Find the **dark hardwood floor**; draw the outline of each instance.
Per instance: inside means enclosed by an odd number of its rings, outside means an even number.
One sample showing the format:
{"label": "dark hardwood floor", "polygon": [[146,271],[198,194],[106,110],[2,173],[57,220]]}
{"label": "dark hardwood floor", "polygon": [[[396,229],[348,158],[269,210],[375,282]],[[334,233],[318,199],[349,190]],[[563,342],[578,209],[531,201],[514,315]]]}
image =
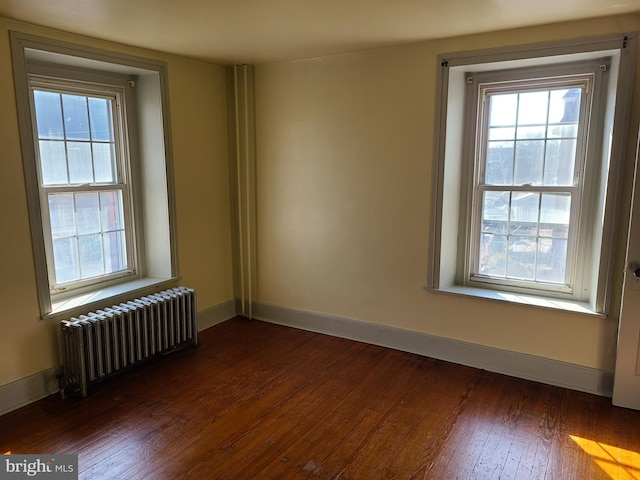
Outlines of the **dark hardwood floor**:
{"label": "dark hardwood floor", "polygon": [[87,399],[63,401],[56,395],[0,417],[0,452],[79,454],[80,479],[319,479],[605,479],[640,478],[640,413],[611,406],[610,399],[539,384],[388,349],[255,321],[233,319],[200,333],[200,345],[154,360],[93,387]]}

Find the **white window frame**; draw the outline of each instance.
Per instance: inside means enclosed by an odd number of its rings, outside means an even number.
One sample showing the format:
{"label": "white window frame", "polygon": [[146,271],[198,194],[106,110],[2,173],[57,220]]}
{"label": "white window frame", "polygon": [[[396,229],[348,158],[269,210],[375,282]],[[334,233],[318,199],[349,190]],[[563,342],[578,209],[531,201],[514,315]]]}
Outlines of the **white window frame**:
{"label": "white window frame", "polygon": [[[434,149],[434,179],[430,250],[431,256],[427,279],[427,289],[602,315],[608,314],[611,294],[617,223],[623,169],[625,163],[636,55],[636,33],[581,40],[568,43],[521,46],[487,51],[446,54],[439,57],[438,97]],[[601,94],[604,104],[595,110],[602,122],[597,131],[593,129],[588,133],[589,151],[583,196],[585,201],[575,233],[579,247],[574,264],[574,283],[566,288],[549,287],[532,289],[530,284],[519,285],[515,282],[506,286],[494,281],[478,281],[471,269],[472,255],[471,248],[474,176],[478,174],[473,158],[477,144],[475,126],[476,118],[469,118],[469,102],[473,102],[468,79],[484,77],[490,79],[495,71],[498,78],[504,78],[505,72],[546,72],[550,77],[567,69],[567,65],[581,62],[603,65],[598,75],[603,73],[609,78],[599,93],[594,91],[594,98]]]}
{"label": "white window frame", "polygon": [[[112,281],[121,281],[122,277],[136,276],[139,269],[137,262],[136,228],[134,220],[134,202],[132,189],[133,177],[129,153],[134,137],[128,134],[126,117],[127,107],[126,97],[127,77],[99,75],[100,83],[76,80],[77,74],[73,71],[66,71],[65,77],[59,77],[53,72],[48,76],[46,67],[31,66],[28,77],[31,105],[32,126],[34,134],[34,147],[36,151],[38,182],[40,194],[40,204],[50,289],[52,298],[61,293],[69,294],[80,289],[95,288],[94,285]],[[116,178],[114,183],[103,184],[63,185],[45,186],[41,169],[40,152],[37,132],[34,93],[37,90],[105,98],[111,102],[112,122],[115,145]],[[74,193],[99,192],[107,190],[118,190],[122,197],[126,252],[126,268],[120,271],[68,282],[59,282],[55,275],[54,254],[48,199],[49,194],[58,193]]]}
{"label": "white window frame", "polygon": [[[465,172],[462,176],[472,175],[472,196],[463,195],[462,205],[470,210],[470,221],[461,222],[460,228],[468,242],[466,262],[462,262],[461,283],[482,288],[496,288],[523,293],[530,293],[537,290],[540,294],[562,297],[572,300],[587,301],[589,296],[589,285],[582,285],[581,279],[590,276],[577,273],[577,260],[586,258],[591,244],[588,232],[588,212],[598,207],[588,205],[588,200],[596,197],[589,194],[593,186],[584,180],[597,178],[597,166],[600,146],[595,137],[589,142],[588,132],[602,130],[599,120],[603,115],[605,97],[601,94],[610,62],[604,58],[594,62],[580,62],[558,66],[529,68],[483,73],[467,76],[467,103],[466,128],[471,130],[468,137],[475,137],[474,145],[468,145],[468,158],[473,158],[475,170],[471,173]],[[548,187],[531,185],[489,187],[483,184],[484,169],[486,157],[486,131],[488,108],[484,108],[484,95],[499,92],[507,92],[556,88],[562,85],[583,88],[580,115],[583,121],[579,126],[577,135],[576,158],[572,185]],[[481,222],[482,192],[492,190],[503,190],[517,192],[550,193],[568,193],[572,198],[565,277],[563,284],[498,278],[483,276],[477,271]]]}
{"label": "white window frame", "polygon": [[[166,64],[160,61],[137,57],[13,31],[11,37],[13,67],[20,131],[39,303],[42,318],[66,318],[117,303],[149,292],[158,288],[174,285],[179,276],[178,269],[174,190]],[[43,208],[40,195],[37,152],[34,142],[33,114],[30,97],[30,76],[61,78],[71,81],[103,84],[126,84],[123,89],[126,105],[126,130],[133,141],[127,142],[130,165],[125,173],[132,185],[128,201],[132,206],[131,220],[135,227],[136,235],[131,251],[135,253],[130,274],[108,278],[99,283],[88,282],[70,290],[60,291],[51,288],[45,233],[47,213]]]}

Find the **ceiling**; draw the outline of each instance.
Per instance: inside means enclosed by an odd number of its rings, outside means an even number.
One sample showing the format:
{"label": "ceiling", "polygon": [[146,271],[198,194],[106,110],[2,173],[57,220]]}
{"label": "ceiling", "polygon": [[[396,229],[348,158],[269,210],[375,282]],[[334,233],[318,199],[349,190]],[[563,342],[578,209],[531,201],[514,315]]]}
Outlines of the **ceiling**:
{"label": "ceiling", "polygon": [[223,64],[244,63],[256,64],[309,58],[432,39],[571,20],[606,16],[640,11],[640,0],[0,0],[0,16],[106,40],[178,54]]}

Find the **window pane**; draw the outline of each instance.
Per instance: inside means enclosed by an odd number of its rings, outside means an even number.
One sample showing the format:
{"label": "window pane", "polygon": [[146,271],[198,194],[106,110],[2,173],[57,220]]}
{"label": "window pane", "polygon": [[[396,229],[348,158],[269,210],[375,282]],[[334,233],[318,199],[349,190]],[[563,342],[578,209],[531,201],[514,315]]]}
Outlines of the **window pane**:
{"label": "window pane", "polygon": [[545,142],[542,140],[532,140],[530,141],[517,141],[516,146],[514,180],[514,185],[526,185],[524,184],[540,185],[542,181]]}
{"label": "window pane", "polygon": [[63,141],[57,141],[41,140],[39,143],[41,171],[42,177],[42,182],[44,186],[68,184],[67,167],[65,144]]}
{"label": "window pane", "polygon": [[575,163],[576,145],[576,140],[568,139],[562,139],[558,140],[548,140],[546,146],[546,154],[544,170],[544,185],[569,186],[573,184]]}
{"label": "window pane", "polygon": [[510,211],[510,233],[522,235],[537,235],[537,228],[539,213],[539,204],[540,194],[527,192],[516,192],[512,194],[512,199]]}
{"label": "window pane", "polygon": [[484,192],[483,197],[482,220],[482,233],[507,233],[507,227],[509,219],[509,202],[510,196],[509,192]]}
{"label": "window pane", "polygon": [[123,231],[115,231],[107,233],[103,234],[104,249],[105,273],[110,273],[124,270],[127,268],[126,261],[126,245]]}
{"label": "window pane", "polygon": [[98,196],[98,192],[92,192],[90,193],[81,193],[75,194],[75,201],[77,221],[78,234],[96,233],[100,231],[100,210]]}
{"label": "window pane", "polygon": [[535,263],[537,238],[525,236],[510,236],[509,240],[507,266],[507,275],[509,278],[525,280],[534,280],[535,268]]}
{"label": "window pane", "polygon": [[62,119],[62,113],[60,101],[60,94],[52,92],[40,91],[36,90],[33,92],[36,115],[37,134],[39,139],[63,139],[64,135]]}
{"label": "window pane", "polygon": [[517,139],[540,139],[545,138],[546,130],[546,126],[544,125],[537,126],[519,127],[517,131]]}
{"label": "window pane", "polygon": [[571,196],[568,194],[543,194],[541,200],[540,223],[540,236],[562,238],[567,239],[570,221]]}
{"label": "window pane", "polygon": [[481,234],[479,262],[479,274],[500,277],[505,277],[506,273],[507,257],[507,237],[503,235]]}
{"label": "window pane", "polygon": [[63,94],[62,98],[66,137],[69,140],[90,140],[87,104],[87,97],[67,94]]}
{"label": "window pane", "polygon": [[548,91],[541,91],[537,92],[520,93],[519,97],[518,114],[518,125],[546,124],[547,120],[548,101],[549,93]]}
{"label": "window pane", "polygon": [[69,237],[67,238],[54,239],[53,243],[55,274],[57,283],[64,283],[80,279],[79,269],[79,265],[76,246],[76,237]]}
{"label": "window pane", "polygon": [[573,124],[550,124],[548,130],[547,134],[548,138],[571,138],[573,139],[577,137],[578,126],[577,122]]}
{"label": "window pane", "polygon": [[72,236],[76,235],[75,220],[75,215],[73,194],[69,193],[63,194],[49,194],[48,199],[52,238],[54,239]]}
{"label": "window pane", "polygon": [[513,127],[490,127],[489,132],[489,140],[513,140],[515,137],[516,129]]}
{"label": "window pane", "polygon": [[82,236],[78,237],[78,247],[81,270],[81,277],[86,278],[98,275],[104,274],[104,267],[101,236],[100,234],[92,235]]}
{"label": "window pane", "polygon": [[102,223],[102,231],[120,230],[124,228],[123,215],[122,196],[120,191],[100,192],[101,215]]}
{"label": "window pane", "polygon": [[540,238],[537,264],[536,279],[540,281],[556,283],[564,283],[565,277],[566,261],[568,241],[564,239],[552,238]]}
{"label": "window pane", "polygon": [[579,88],[563,89],[550,91],[550,106],[549,123],[576,123],[579,121],[582,90]]}
{"label": "window pane", "polygon": [[93,152],[95,176],[95,183],[116,183],[116,161],[114,145],[107,143],[93,143]]}
{"label": "window pane", "polygon": [[498,142],[488,141],[485,175],[485,184],[490,185],[512,185],[513,181],[514,142]]}
{"label": "window pane", "polygon": [[71,184],[80,184],[93,183],[93,172],[91,154],[91,147],[89,143],[85,142],[67,142],[67,150],[69,165],[69,175]]}
{"label": "window pane", "polygon": [[516,123],[516,117],[518,101],[518,94],[502,94],[500,95],[492,95],[490,98],[490,103],[489,124],[491,127],[500,126],[514,126]]}
{"label": "window pane", "polygon": [[113,132],[111,126],[111,102],[106,99],[93,97],[88,99],[91,125],[91,139],[94,141],[104,141],[109,142],[113,141]]}

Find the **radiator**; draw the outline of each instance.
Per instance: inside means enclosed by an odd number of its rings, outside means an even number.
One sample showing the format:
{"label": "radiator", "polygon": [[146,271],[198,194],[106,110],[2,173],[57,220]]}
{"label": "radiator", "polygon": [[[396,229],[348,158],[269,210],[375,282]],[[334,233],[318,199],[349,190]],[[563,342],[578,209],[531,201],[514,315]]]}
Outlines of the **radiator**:
{"label": "radiator", "polygon": [[75,317],[61,322],[63,351],[63,372],[61,382],[61,394],[66,389],[71,389],[84,398],[90,385],[138,363],[160,354],[167,353],[189,344],[197,345],[196,294],[194,288],[178,287],[139,298],[123,303]]}

